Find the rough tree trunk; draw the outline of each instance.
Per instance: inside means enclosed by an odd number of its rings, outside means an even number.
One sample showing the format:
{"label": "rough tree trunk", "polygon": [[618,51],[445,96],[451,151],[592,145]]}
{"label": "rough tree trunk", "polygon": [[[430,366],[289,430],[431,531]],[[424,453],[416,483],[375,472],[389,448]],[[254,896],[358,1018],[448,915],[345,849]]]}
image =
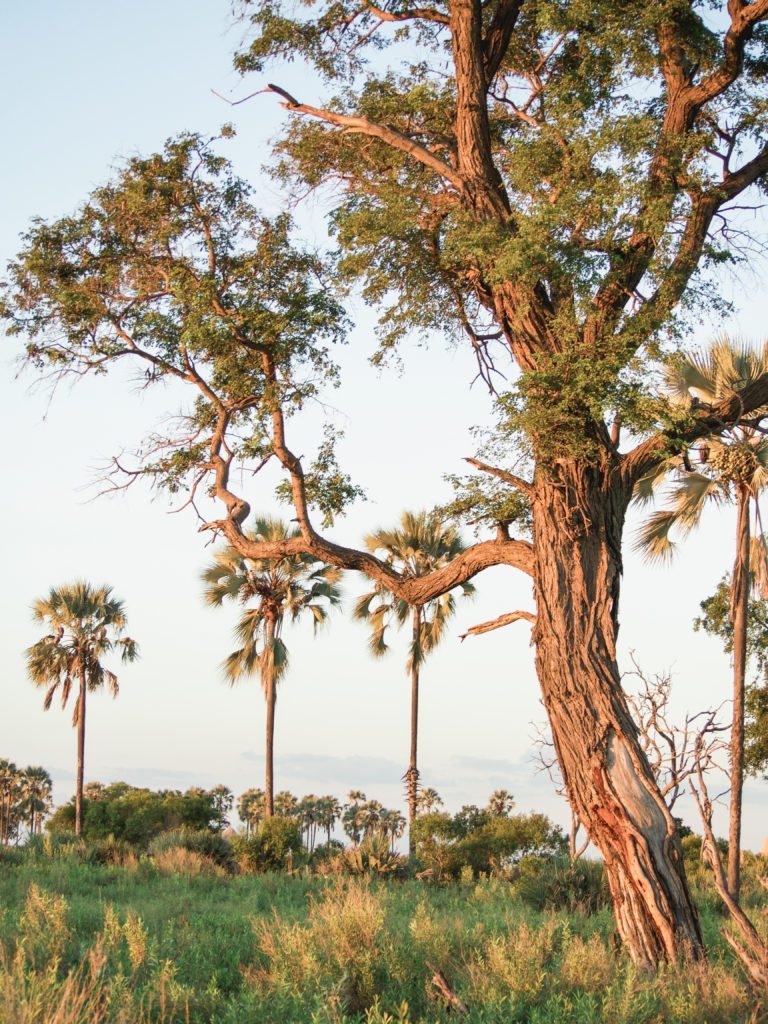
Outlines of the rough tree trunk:
{"label": "rough tree trunk", "polygon": [[418,780],[417,753],[418,731],[419,679],[419,664],[416,656],[420,643],[421,619],[421,610],[418,606],[413,609],[412,617],[413,639],[413,653],[411,672],[411,709],[410,732],[410,750],[409,767],[406,775],[407,783],[409,814],[409,853],[412,857],[415,852],[415,843],[413,835],[413,827],[417,812]]}
{"label": "rough tree trunk", "polygon": [[84,775],[84,757],[86,714],[86,679],[81,675],[80,690],[78,699],[77,742],[77,767],[76,790],[75,823],[75,835],[80,837],[82,830]]}
{"label": "rough tree trunk", "polygon": [[737,494],[738,515],[737,520],[737,550],[732,578],[731,607],[733,630],[733,702],[730,761],[730,777],[731,785],[729,823],[729,842],[727,872],[727,887],[735,902],[739,900],[744,741],[744,712],[749,592],[749,562],[750,528],[749,524],[750,492],[748,485],[739,484]]}
{"label": "rough tree trunk", "polygon": [[635,964],[651,968],[686,951],[696,957],[703,947],[697,913],[688,890],[676,828],[642,752],[621,685],[615,650],[621,559],[621,537],[631,490],[620,475],[573,463],[558,464],[556,480],[537,479],[533,508],[537,618],[534,634],[537,669],[559,762],[570,801],[604,860],[619,935]]}

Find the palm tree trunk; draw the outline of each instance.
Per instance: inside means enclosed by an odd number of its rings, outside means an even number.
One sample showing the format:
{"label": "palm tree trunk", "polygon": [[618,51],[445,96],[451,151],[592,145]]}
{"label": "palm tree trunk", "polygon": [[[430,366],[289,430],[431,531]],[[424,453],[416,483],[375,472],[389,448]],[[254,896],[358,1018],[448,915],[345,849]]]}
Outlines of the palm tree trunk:
{"label": "palm tree trunk", "polygon": [[80,836],[82,832],[84,773],[84,759],[86,712],[86,684],[85,673],[81,669],[80,676],[80,690],[78,700],[77,751],[76,805],[75,810],[75,836]]}
{"label": "palm tree trunk", "polygon": [[[274,771],[273,756],[276,692],[274,661],[272,660],[268,669],[265,684],[267,706],[266,727],[266,751],[265,804],[265,819],[274,816]],[[273,646],[275,635],[275,621],[271,616],[267,622],[267,644],[274,660]]]}
{"label": "palm tree trunk", "polygon": [[733,711],[731,735],[730,768],[731,785],[727,879],[728,890],[735,902],[739,899],[744,746],[744,712],[749,594],[749,556],[750,534],[749,514],[751,493],[749,487],[742,483],[737,486],[737,550],[731,585],[731,612],[733,627]]}
{"label": "palm tree trunk", "polygon": [[421,607],[413,607],[412,624],[413,631],[412,638],[411,699],[410,757],[407,779],[409,814],[409,853],[412,857],[415,853],[415,840],[413,834],[413,827],[417,812],[418,780],[417,753],[418,731],[419,675],[419,660],[421,624]]}

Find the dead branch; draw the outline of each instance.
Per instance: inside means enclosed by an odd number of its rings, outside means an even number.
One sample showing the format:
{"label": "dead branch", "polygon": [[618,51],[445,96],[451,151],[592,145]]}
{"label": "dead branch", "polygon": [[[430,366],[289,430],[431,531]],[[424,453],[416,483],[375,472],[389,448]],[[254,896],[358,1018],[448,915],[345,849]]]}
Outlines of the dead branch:
{"label": "dead branch", "polygon": [[768,988],[768,944],[764,941],[738,901],[734,899],[728,888],[725,873],[712,826],[712,806],[702,768],[699,764],[696,775],[697,783],[690,781],[690,789],[696,801],[704,831],[704,858],[712,870],[715,888],[740,936],[740,941],[731,932],[723,930],[722,934],[731,946],[754,986],[762,991]]}
{"label": "dead branch", "polygon": [[500,479],[526,494],[529,498],[534,496],[534,488],[533,484],[514,474],[506,470],[496,467],[491,466],[473,457],[466,457],[464,460],[476,468]]}
{"label": "dead branch", "polygon": [[490,620],[469,628],[465,633],[459,637],[462,642],[467,636],[474,635],[480,635],[494,630],[520,620],[525,620],[535,625],[536,617],[532,613],[525,611],[515,611],[500,616],[494,620]]}
{"label": "dead branch", "polygon": [[427,993],[431,998],[435,998],[444,1003],[449,1010],[453,1010],[461,1015],[469,1014],[469,1008],[453,990],[442,972],[427,960],[426,966],[432,973],[432,978],[427,981]]}

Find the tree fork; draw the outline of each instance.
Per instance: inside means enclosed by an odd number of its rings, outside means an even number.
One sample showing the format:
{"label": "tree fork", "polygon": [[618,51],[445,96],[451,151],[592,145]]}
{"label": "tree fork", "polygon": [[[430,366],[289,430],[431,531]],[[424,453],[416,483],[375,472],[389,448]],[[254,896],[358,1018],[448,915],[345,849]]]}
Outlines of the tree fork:
{"label": "tree fork", "polygon": [[618,932],[633,962],[648,969],[685,953],[697,957],[704,952],[698,918],[686,881],[681,850],[674,823],[646,761],[621,685],[615,651],[621,556],[621,535],[632,490],[618,473],[577,463],[559,464],[556,479],[539,478],[533,505],[537,618],[533,633],[537,670],[557,754],[570,801],[604,860]]}

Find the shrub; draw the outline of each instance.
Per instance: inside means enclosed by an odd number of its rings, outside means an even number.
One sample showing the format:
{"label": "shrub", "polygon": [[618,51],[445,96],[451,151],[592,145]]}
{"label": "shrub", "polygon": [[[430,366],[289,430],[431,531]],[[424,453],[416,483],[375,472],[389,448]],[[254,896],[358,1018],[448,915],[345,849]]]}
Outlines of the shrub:
{"label": "shrub", "polygon": [[[265,967],[253,978],[263,985],[311,991],[332,992],[348,1014],[358,1014],[368,1009],[387,985],[391,965],[395,959],[391,939],[385,930],[386,905],[381,890],[373,891],[367,880],[339,879],[330,884],[320,899],[311,901],[305,922],[287,922],[276,916],[270,920],[254,919],[253,928],[261,952],[265,959]],[[334,1020],[347,1019],[336,1016]]]}
{"label": "shrub", "polygon": [[379,833],[374,832],[365,836],[359,845],[350,847],[345,850],[340,858],[342,870],[352,875],[370,874],[380,876],[386,876],[404,872],[406,863],[405,858],[391,850],[389,839]]}
{"label": "shrub", "polygon": [[515,888],[518,894],[528,905],[537,910],[566,910],[570,912],[594,913],[611,902],[602,861],[553,859],[539,860],[538,866],[529,860],[523,864],[515,881]]}
{"label": "shrub", "polygon": [[32,883],[29,888],[18,926],[19,946],[23,951],[24,958],[37,969],[51,962],[56,964],[61,960],[65,948],[71,937],[71,931],[67,921],[68,905],[63,896],[49,893]]}
{"label": "shrub", "polygon": [[344,844],[338,840],[333,839],[328,842],[322,844],[316,847],[309,857],[309,864],[313,871],[322,874],[334,873],[330,869],[344,852]]}
{"label": "shrub", "polygon": [[225,871],[214,860],[195,851],[182,846],[172,846],[157,852],[152,858],[154,866],[163,875],[183,875],[189,877],[197,877],[203,875],[224,875]]}
{"label": "shrub", "polygon": [[156,836],[149,844],[148,852],[157,863],[157,856],[173,850],[182,849],[207,859],[219,867],[232,871],[234,867],[233,849],[230,842],[219,833],[208,830],[193,829],[182,827]]}
{"label": "shrub", "polygon": [[233,854],[239,868],[243,871],[251,873],[261,873],[294,867],[303,860],[304,853],[300,823],[296,819],[272,817],[263,821],[250,837],[241,834],[234,836],[231,842]]}
{"label": "shrub", "polygon": [[413,825],[417,859],[427,868],[432,870],[437,878],[445,876],[460,877],[464,869],[470,869],[474,875],[507,869],[527,855],[552,856],[563,853],[566,841],[559,827],[542,814],[525,814],[505,816],[494,816],[471,807],[464,807],[454,818],[445,813],[434,813],[418,817]]}
{"label": "shrub", "polygon": [[[144,848],[156,836],[165,831],[186,827],[196,830],[218,829],[221,821],[214,794],[195,789],[183,793],[172,791],[157,792],[131,787],[122,782],[104,788],[96,799],[84,800],[83,839],[106,839],[109,835]],[[45,826],[51,833],[72,833],[74,829],[75,803],[71,802],[56,810]]]}

